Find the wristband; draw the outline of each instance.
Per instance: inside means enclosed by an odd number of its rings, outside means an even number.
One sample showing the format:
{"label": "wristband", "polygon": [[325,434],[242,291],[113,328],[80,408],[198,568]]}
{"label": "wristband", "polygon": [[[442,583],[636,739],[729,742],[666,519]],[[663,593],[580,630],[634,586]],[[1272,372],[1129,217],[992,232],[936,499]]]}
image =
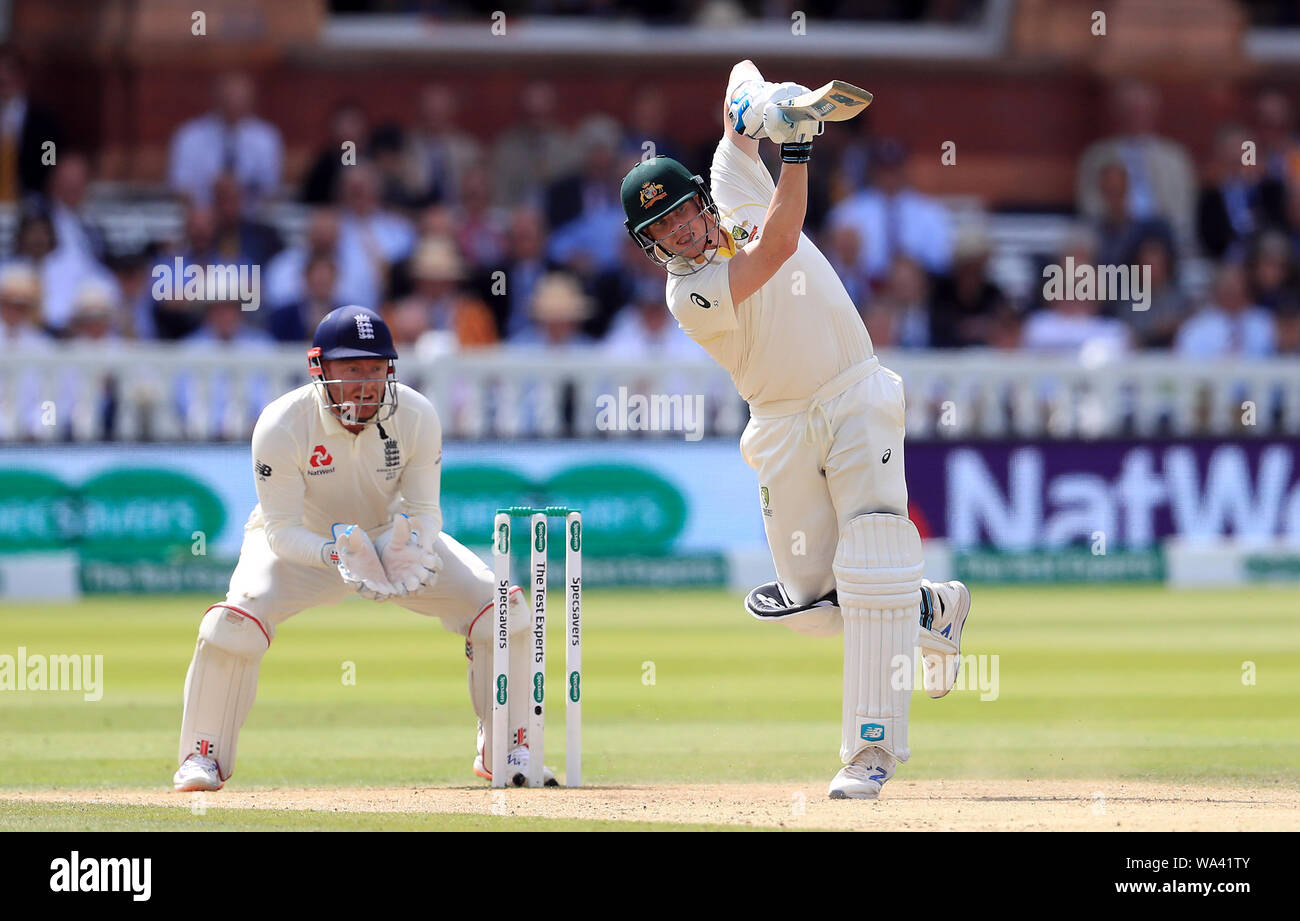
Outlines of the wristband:
{"label": "wristband", "polygon": [[782,163],[808,163],[811,158],[812,141],[781,144],[780,148]]}

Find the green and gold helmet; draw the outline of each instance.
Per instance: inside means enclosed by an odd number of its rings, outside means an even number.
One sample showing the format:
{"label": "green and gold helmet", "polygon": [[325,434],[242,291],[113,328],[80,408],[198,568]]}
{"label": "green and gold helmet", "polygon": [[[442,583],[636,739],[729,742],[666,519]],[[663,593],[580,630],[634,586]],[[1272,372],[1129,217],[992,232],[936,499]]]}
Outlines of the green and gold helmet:
{"label": "green and gold helmet", "polygon": [[[721,221],[716,206],[701,177],[692,173],[675,159],[660,156],[639,162],[622,180],[621,197],[626,219],[625,225],[629,233],[651,260],[664,266],[673,274],[692,274],[712,262],[712,255],[703,263],[694,263],[674,256],[656,245],[645,229],[697,195],[701,201],[701,210],[712,215],[715,225],[721,233]],[[683,271],[673,272],[674,265]]]}

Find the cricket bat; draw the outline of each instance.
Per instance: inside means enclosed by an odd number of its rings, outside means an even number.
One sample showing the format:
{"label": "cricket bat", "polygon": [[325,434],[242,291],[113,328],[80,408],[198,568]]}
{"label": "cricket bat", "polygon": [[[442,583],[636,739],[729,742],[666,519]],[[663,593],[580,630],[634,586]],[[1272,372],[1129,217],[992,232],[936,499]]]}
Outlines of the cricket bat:
{"label": "cricket bat", "polygon": [[843,121],[853,118],[869,105],[873,98],[871,93],[844,81],[834,80],[821,87],[778,104],[782,109],[786,110],[792,121],[811,119],[821,121]]}

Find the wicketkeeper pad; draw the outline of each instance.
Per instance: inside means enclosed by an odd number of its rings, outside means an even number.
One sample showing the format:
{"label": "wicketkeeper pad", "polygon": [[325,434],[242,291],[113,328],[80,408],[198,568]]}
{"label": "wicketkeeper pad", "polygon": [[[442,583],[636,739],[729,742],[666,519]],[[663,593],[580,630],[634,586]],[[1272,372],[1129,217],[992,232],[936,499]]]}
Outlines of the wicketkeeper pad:
{"label": "wicketkeeper pad", "polygon": [[223,782],[233,774],[238,735],[255,699],[260,663],[270,643],[268,629],[254,616],[231,605],[217,604],[209,608],[201,622],[195,653],[186,678],[184,707],[178,761],[183,763],[192,753],[214,758]]}
{"label": "wicketkeeper pad", "polygon": [[906,517],[875,512],[853,518],[842,531],[833,564],[839,604],[844,624],[844,685],[841,760],[847,765],[867,746],[881,747],[900,761],[908,760],[907,719],[915,667],[914,652],[918,628],[923,562],[920,534]]}

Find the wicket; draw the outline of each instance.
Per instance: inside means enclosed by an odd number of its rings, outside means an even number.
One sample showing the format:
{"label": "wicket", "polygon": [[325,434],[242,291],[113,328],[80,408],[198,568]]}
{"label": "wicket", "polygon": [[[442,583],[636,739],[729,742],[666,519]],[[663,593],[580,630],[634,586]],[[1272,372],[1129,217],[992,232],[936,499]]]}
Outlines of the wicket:
{"label": "wicket", "polygon": [[493,656],[492,787],[507,786],[507,747],[509,743],[509,695],[513,689],[508,687],[510,634],[507,615],[510,586],[511,518],[528,517],[531,550],[529,580],[531,587],[533,670],[531,685],[532,704],[527,729],[529,752],[527,786],[542,786],[544,764],[547,577],[548,518],[565,518],[566,671],[565,694],[566,761],[565,786],[581,786],[581,657],[582,519],[580,510],[557,507],[512,507],[499,509],[494,517],[493,558],[496,587],[496,639]]}

